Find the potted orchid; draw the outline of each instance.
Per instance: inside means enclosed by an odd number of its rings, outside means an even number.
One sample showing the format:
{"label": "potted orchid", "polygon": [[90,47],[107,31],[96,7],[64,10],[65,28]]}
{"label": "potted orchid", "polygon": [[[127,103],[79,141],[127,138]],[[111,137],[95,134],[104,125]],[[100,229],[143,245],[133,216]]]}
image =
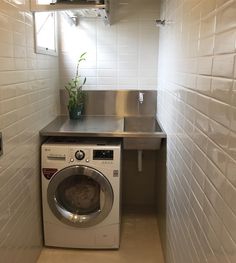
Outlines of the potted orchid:
{"label": "potted orchid", "polygon": [[84,52],[86,53],[81,54],[79,58],[77,63],[75,77],[70,80],[65,87],[66,90],[68,94],[68,103],[67,107],[69,112],[69,115],[70,119],[79,119],[83,113],[84,110],[85,92],[82,88],[83,88],[83,86],[86,82],[86,77],[81,77],[79,74],[79,67],[81,62],[86,60],[86,54],[88,53]]}

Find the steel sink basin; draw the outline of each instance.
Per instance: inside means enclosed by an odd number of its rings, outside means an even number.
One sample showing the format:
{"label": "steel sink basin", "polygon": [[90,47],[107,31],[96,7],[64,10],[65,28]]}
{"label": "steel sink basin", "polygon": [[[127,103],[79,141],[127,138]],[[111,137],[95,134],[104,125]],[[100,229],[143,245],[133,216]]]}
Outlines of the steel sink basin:
{"label": "steel sink basin", "polygon": [[142,150],[155,150],[160,148],[161,140],[166,137],[165,134],[160,127],[155,117],[151,116],[133,116],[129,117],[125,117],[124,120],[124,132],[126,135],[123,140],[124,145],[124,149],[128,149],[133,150],[131,149]]}
{"label": "steel sink basin", "polygon": [[144,132],[152,133],[155,132],[162,132],[162,131],[157,121],[154,117],[150,116],[143,116],[141,117],[125,117],[124,120],[124,131],[127,132],[139,132],[137,133]]}

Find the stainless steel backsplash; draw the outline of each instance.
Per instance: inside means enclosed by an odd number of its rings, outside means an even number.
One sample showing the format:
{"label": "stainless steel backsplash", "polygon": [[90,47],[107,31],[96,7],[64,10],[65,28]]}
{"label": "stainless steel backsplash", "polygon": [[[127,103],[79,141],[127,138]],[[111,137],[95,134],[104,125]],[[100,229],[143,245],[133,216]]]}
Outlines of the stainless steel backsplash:
{"label": "stainless steel backsplash", "polygon": [[[156,116],[157,98],[157,91],[155,90],[140,91],[136,90],[132,91],[122,90],[117,90],[115,91],[87,91],[86,99],[85,104],[85,115],[95,115],[130,116],[145,115],[152,116]],[[61,115],[68,115],[67,106],[67,95],[65,90],[61,89],[60,91],[61,111]],[[144,93],[144,98],[143,103],[138,102],[139,92]]]}

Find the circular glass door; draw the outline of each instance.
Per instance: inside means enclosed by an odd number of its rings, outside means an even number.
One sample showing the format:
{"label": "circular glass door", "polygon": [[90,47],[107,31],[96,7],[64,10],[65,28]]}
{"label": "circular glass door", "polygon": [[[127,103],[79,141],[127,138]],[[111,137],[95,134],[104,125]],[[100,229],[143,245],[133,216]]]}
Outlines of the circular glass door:
{"label": "circular glass door", "polygon": [[81,227],[86,227],[98,224],[100,222],[110,213],[113,203],[113,193],[111,185],[104,175],[95,169],[85,166],[72,166],[64,169],[55,174],[49,184],[48,189],[48,203],[54,215],[62,222],[69,225]]}

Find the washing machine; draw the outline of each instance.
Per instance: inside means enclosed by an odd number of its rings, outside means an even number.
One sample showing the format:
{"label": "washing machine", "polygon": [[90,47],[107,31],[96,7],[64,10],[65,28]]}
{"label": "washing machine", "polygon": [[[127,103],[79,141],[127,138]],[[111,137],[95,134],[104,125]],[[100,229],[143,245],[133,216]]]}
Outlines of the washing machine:
{"label": "washing machine", "polygon": [[115,249],[119,248],[120,240],[120,190],[121,166],[121,146],[119,142],[97,142],[55,141],[51,140],[43,144],[41,148],[41,159],[42,201],[43,215],[44,241],[46,246],[73,248],[98,249]]}

